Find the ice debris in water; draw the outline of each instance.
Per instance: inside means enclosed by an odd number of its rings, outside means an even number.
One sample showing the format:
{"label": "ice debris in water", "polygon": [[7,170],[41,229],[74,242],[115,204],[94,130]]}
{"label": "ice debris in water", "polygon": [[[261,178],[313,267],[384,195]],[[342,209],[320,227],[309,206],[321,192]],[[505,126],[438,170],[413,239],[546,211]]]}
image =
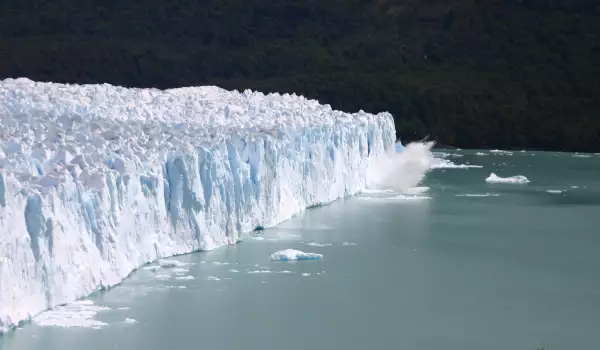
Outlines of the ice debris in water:
{"label": "ice debris in water", "polygon": [[496,197],[500,196],[500,194],[492,193],[472,193],[474,194],[469,193],[465,193],[463,194],[458,194],[455,196],[460,197]]}
{"label": "ice debris in water", "polygon": [[309,243],[301,242],[309,246],[318,247],[322,248],[325,247],[332,246],[332,244],[328,243],[323,243],[311,242],[307,242]]}
{"label": "ice debris in water", "polygon": [[[214,86],[190,87],[165,90],[127,88],[108,85],[79,85],[35,82],[27,79],[5,79],[0,85],[0,258],[0,277],[0,292],[0,333],[42,311],[84,297],[100,287],[112,287],[148,261],[236,243],[243,235],[261,227],[271,227],[313,205],[322,205],[363,191],[373,179],[393,187],[409,188],[416,186],[430,165],[429,145],[412,144],[405,147],[397,143],[393,118],[389,113],[345,113],[294,94],[266,94],[250,91],[227,91]],[[164,260],[153,265],[175,268],[183,263]]]}
{"label": "ice debris in water", "polygon": [[271,260],[276,261],[281,261],[302,260],[319,260],[323,258],[323,254],[313,253],[306,253],[298,250],[290,249],[278,251],[271,255]]}
{"label": "ice debris in water", "polygon": [[125,318],[124,323],[133,324],[138,323],[138,321],[132,318]]}
{"label": "ice debris in water", "polygon": [[491,183],[515,184],[526,184],[531,182],[529,181],[527,177],[520,175],[504,178],[500,177],[493,173],[491,173],[485,180],[486,182]]}
{"label": "ice debris in water", "polygon": [[91,300],[84,300],[82,301],[78,301],[65,305],[56,307],[55,309],[44,312],[35,317],[33,322],[41,326],[51,326],[64,327],[68,328],[73,327],[92,328],[97,329],[108,325],[107,323],[93,319],[98,312],[110,310],[110,308],[101,306],[96,306]]}
{"label": "ice debris in water", "polygon": [[482,168],[484,167],[479,165],[463,164],[457,164],[449,160],[445,159],[435,158],[431,165],[431,169],[461,169],[478,168]]}
{"label": "ice debris in water", "polygon": [[160,266],[164,268],[172,268],[181,267],[187,265],[187,264],[177,260],[171,259],[162,259],[158,260],[159,267]]}
{"label": "ice debris in water", "polygon": [[178,276],[174,278],[177,280],[194,280],[195,278],[193,276],[189,275],[185,276]]}

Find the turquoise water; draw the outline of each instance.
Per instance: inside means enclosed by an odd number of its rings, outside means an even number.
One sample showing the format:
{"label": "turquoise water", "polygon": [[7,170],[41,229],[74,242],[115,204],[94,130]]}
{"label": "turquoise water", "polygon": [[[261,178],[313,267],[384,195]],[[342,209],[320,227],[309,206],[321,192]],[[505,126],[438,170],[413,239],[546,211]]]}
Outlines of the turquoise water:
{"label": "turquoise water", "polygon": [[[44,326],[35,322],[0,338],[0,348],[25,350],[114,349],[181,349],[196,348],[223,349],[461,349],[600,349],[600,156],[581,157],[573,154],[515,152],[511,155],[476,156],[474,151],[447,151],[454,163],[480,165],[484,168],[433,170],[422,184],[431,188],[425,193],[401,197],[392,193],[370,193],[309,211],[240,244],[208,252],[176,257],[189,272],[170,269],[140,270],[120,286],[90,298],[95,305],[107,307],[88,321],[103,322],[94,328]],[[288,248],[324,254],[322,261],[273,262],[268,259],[273,252]],[[483,180],[493,171],[500,176],[525,175],[532,181],[528,185],[488,184]],[[65,319],[64,313],[57,315],[59,321]],[[565,190],[558,194],[547,190]],[[193,280],[176,277],[194,276]]]}

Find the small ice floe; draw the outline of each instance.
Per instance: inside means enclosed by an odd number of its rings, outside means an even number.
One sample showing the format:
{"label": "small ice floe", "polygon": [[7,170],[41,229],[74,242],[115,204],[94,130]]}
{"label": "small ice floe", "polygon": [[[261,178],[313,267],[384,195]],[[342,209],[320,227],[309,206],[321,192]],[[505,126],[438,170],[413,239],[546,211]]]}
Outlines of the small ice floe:
{"label": "small ice floe", "polygon": [[222,280],[218,277],[213,276],[209,276],[208,275],[207,280],[212,281],[219,281]]}
{"label": "small ice floe", "polygon": [[557,190],[551,189],[550,190],[546,190],[547,193],[552,194],[561,194],[565,191],[561,190]]}
{"label": "small ice floe", "polygon": [[302,251],[291,249],[284,250],[278,251],[271,255],[271,260],[276,261],[282,261],[303,260],[319,260],[323,258],[323,254],[313,253],[307,253]]}
{"label": "small ice floe", "polygon": [[145,266],[141,269],[152,271],[156,271],[162,267],[159,265],[151,265],[149,266]]}
{"label": "small ice floe", "polygon": [[195,278],[193,276],[189,275],[185,276],[178,276],[174,278],[177,280],[194,280]]}
{"label": "small ice floe", "polygon": [[356,246],[357,244],[358,243],[350,242],[343,242],[342,245],[345,246]]}
{"label": "small ice floe", "polygon": [[489,152],[493,154],[500,155],[512,155],[513,153],[514,152],[510,151],[494,149],[495,150],[490,150]]}
{"label": "small ice floe", "polygon": [[514,184],[525,184],[530,183],[530,182],[527,177],[520,175],[509,177],[504,178],[500,177],[493,173],[492,173],[484,180],[488,183],[493,183]]}
{"label": "small ice floe", "polygon": [[328,243],[323,243],[311,242],[305,243],[307,242],[301,242],[309,246],[318,247],[322,248],[325,247],[332,246],[332,244]]}
{"label": "small ice floe", "polygon": [[134,324],[139,322],[138,321],[132,318],[125,318],[124,323],[130,324]]}
{"label": "small ice floe", "polygon": [[492,193],[482,193],[480,194],[476,193],[470,194],[472,193],[466,193],[462,194],[457,194],[456,197],[496,197],[500,196],[500,194]]}

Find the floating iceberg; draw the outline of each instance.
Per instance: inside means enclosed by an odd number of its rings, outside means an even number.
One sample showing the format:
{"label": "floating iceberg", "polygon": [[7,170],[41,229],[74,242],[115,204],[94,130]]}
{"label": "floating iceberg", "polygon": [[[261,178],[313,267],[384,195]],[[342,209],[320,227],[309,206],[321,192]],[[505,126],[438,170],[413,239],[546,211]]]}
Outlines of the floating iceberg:
{"label": "floating iceberg", "polygon": [[516,184],[525,184],[530,183],[530,182],[527,177],[520,175],[504,178],[500,177],[493,173],[491,173],[485,181],[489,183],[495,183]]}
{"label": "floating iceberg", "polygon": [[[239,242],[247,232],[275,225],[311,206],[321,205],[364,190],[371,174],[383,175],[394,170],[394,181],[413,188],[429,167],[428,161],[409,159],[415,147],[396,145],[395,128],[391,114],[345,113],[301,96],[228,91],[212,86],[183,88],[167,90],[126,88],[108,85],[71,85],[33,82],[27,79],[0,80],[0,333],[44,310],[79,299],[98,289],[118,284],[135,269],[158,259]],[[381,166],[391,159],[399,159],[401,166]],[[157,265],[178,267],[182,264],[164,260]],[[403,181],[402,169],[411,171]]]}
{"label": "floating iceberg", "polygon": [[281,261],[302,260],[319,260],[323,258],[323,254],[311,253],[306,253],[298,250],[290,249],[280,251],[276,252],[271,255],[271,260],[276,261]]}

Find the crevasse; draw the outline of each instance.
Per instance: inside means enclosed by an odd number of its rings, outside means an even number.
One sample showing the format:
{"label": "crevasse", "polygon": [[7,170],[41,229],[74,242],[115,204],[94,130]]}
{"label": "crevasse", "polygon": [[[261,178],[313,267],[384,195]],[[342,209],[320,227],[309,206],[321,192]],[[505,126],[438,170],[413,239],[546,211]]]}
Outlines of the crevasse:
{"label": "crevasse", "polygon": [[210,86],[167,90],[122,88],[108,85],[68,85],[34,82],[27,79],[8,79],[0,82],[0,333],[42,311],[83,297],[98,289],[115,285],[141,265],[159,258],[236,243],[248,232],[256,228],[275,225],[309,207],[328,203],[342,197],[356,194],[365,188],[370,167],[395,150],[395,128],[390,114],[344,113],[300,96],[229,91]]}

